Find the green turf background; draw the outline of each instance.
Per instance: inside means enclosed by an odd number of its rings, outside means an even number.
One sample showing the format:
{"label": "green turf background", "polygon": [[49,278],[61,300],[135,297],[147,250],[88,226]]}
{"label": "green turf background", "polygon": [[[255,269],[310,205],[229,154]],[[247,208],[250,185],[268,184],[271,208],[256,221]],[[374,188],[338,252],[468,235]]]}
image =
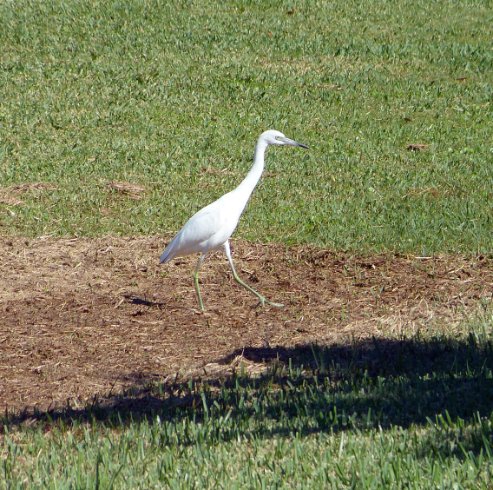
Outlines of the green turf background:
{"label": "green turf background", "polygon": [[[311,146],[310,152],[289,148],[270,149],[267,159],[267,176],[255,193],[236,235],[250,240],[316,244],[325,247],[363,251],[393,250],[425,254],[442,251],[485,252],[492,251],[493,115],[493,54],[490,27],[493,23],[491,1],[464,1],[282,2],[132,1],[128,2],[20,1],[0,4],[0,185],[4,187],[25,182],[53,182],[57,190],[23,194],[21,206],[0,205],[0,233],[30,235],[170,234],[176,232],[192,213],[238,184],[250,166],[256,139],[263,130],[273,127]],[[147,189],[141,201],[122,198],[107,190],[106,183],[114,179],[142,185]],[[408,144],[429,144],[423,152],[411,152]]]}

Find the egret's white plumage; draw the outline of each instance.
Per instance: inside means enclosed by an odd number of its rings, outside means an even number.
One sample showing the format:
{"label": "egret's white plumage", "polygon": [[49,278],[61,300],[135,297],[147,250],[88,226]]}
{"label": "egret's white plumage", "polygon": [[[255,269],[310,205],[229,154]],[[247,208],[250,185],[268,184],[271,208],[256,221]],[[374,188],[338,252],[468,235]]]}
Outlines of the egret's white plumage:
{"label": "egret's white plumage", "polygon": [[194,282],[200,307],[204,310],[198,282],[198,272],[206,254],[211,251],[223,246],[232,270],[235,280],[258,297],[262,305],[266,302],[275,306],[283,306],[268,301],[266,298],[242,281],[237,274],[232,261],[229,243],[229,239],[236,227],[240,217],[249,199],[263,172],[265,152],[269,145],[287,145],[307,148],[307,146],[285,137],[281,132],[274,130],[268,130],[261,134],[255,147],[254,162],[252,168],[238,187],[202,209],[192,216],[165,249],[160,258],[160,263],[165,263],[176,257],[197,253],[201,253],[194,274]]}

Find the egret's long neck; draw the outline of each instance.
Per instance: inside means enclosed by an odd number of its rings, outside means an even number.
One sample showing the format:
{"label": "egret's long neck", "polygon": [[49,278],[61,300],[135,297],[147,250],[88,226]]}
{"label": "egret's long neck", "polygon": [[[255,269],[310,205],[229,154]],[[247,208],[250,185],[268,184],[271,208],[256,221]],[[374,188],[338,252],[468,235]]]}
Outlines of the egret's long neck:
{"label": "egret's long neck", "polygon": [[266,149],[268,145],[263,139],[259,139],[256,145],[255,149],[254,158],[254,162],[252,167],[245,178],[236,189],[239,192],[244,195],[246,201],[253,191],[259,180],[262,174],[264,167],[264,158]]}

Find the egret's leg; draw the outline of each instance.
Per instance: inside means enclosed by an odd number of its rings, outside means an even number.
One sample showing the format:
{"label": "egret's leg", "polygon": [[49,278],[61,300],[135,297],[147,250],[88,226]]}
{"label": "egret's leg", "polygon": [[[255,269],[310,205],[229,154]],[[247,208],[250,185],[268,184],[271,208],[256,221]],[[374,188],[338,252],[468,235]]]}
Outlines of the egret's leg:
{"label": "egret's leg", "polygon": [[201,311],[205,311],[200,291],[199,283],[198,280],[199,270],[205,258],[205,254],[200,254],[195,270],[193,275],[194,279],[194,284],[198,299],[199,304]]}
{"label": "egret's leg", "polygon": [[243,281],[238,275],[235,269],[232,259],[230,248],[229,241],[226,241],[224,245],[225,252],[229,262],[234,278],[236,282],[255,295],[259,299],[262,306],[266,303],[270,304],[272,306],[279,307],[283,307],[284,305],[279,303],[275,303],[268,300],[261,294]]}

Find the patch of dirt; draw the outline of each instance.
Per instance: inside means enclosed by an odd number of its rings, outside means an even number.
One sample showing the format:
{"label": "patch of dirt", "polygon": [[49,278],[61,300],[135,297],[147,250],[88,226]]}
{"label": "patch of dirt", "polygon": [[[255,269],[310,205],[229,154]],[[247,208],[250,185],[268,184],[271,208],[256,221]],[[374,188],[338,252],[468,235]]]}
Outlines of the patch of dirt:
{"label": "patch of dirt", "polygon": [[430,146],[426,144],[415,143],[417,144],[411,144],[407,145],[407,150],[413,151],[418,152],[416,151],[421,151],[425,150]]}
{"label": "patch of dirt", "polygon": [[[423,257],[419,258],[387,255],[364,257],[305,247],[299,248],[235,242],[233,253],[239,275],[271,299],[285,304],[285,308],[258,307],[256,298],[234,282],[223,253],[214,254],[204,263],[201,275],[202,291],[207,313],[199,313],[191,275],[197,258],[188,256],[161,267],[157,262],[166,240],[156,237],[134,238],[103,237],[98,239],[0,238],[0,404],[10,412],[36,407],[41,410],[68,405],[75,407],[82,406],[97,395],[119,392],[134,385],[138,379],[157,380],[224,372],[241,362],[241,356],[235,355],[228,366],[222,361],[245,348],[279,347],[286,348],[311,343],[328,344],[376,336],[409,334],[436,321],[443,323],[457,321],[483,298],[491,298],[493,289],[493,259],[484,257],[468,258],[457,256]],[[246,366],[254,373],[262,369],[261,362]]]}
{"label": "patch of dirt", "polygon": [[10,206],[18,206],[24,203],[20,198],[23,194],[30,192],[36,192],[38,193],[49,190],[55,190],[56,186],[52,184],[48,183],[38,182],[32,183],[27,183],[15,185],[8,187],[0,187],[0,204],[4,204]]}
{"label": "patch of dirt", "polygon": [[118,193],[127,197],[134,200],[141,200],[146,189],[142,186],[134,184],[127,182],[122,182],[112,181],[107,183],[107,188],[111,191]]}

